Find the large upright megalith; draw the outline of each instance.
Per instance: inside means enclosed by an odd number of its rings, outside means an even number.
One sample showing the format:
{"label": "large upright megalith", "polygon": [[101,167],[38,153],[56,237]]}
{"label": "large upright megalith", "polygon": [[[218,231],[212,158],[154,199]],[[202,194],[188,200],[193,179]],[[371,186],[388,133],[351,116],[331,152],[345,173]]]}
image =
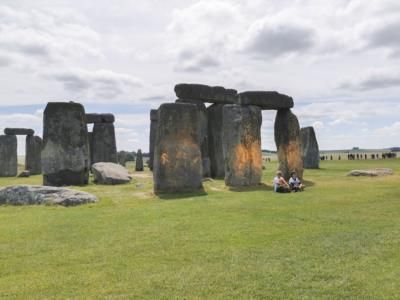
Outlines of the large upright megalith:
{"label": "large upright megalith", "polygon": [[224,104],[213,104],[207,108],[208,126],[208,134],[210,165],[210,169],[211,177],[220,179],[225,177],[225,159],[223,151],[223,110]]}
{"label": "large upright megalith", "polygon": [[156,135],[157,124],[158,118],[158,110],[154,109],[153,108],[150,112],[150,122],[151,120],[150,127],[149,146],[149,167],[151,171],[153,170],[154,150],[155,141]]}
{"label": "large upright megalith", "polygon": [[[224,161],[222,151],[222,106],[226,104],[231,104],[236,103],[237,91],[233,89],[227,89],[221,86],[210,86],[202,84],[196,84],[182,83],[176,85],[174,89],[177,97],[180,98],[176,101],[196,104],[199,110],[200,115],[201,133],[201,148],[203,164],[203,176],[207,177],[210,176],[214,178],[224,178]],[[213,103],[209,109],[206,108],[204,103]]]}
{"label": "large upright megalith", "polygon": [[200,117],[196,105],[183,103],[185,104],[168,103],[160,106],[159,110],[153,167],[154,189],[155,193],[170,192],[190,192],[202,190],[202,161],[200,143]]}
{"label": "large upright megalith", "polygon": [[306,169],[319,169],[319,162],[320,158],[319,153],[319,148],[315,132],[313,127],[306,127],[301,129],[301,145],[304,167]]}
{"label": "large upright megalith", "polygon": [[88,183],[89,167],[89,145],[87,128],[85,120],[85,112],[84,108],[81,104],[72,102],[51,102],[47,104],[44,112],[43,133],[42,168],[44,185],[56,186],[71,185],[83,185]]}
{"label": "large upright megalith", "polygon": [[38,136],[28,135],[26,136],[25,153],[25,169],[30,171],[30,175],[35,175],[40,174],[42,173],[41,154],[43,143],[42,138]]}
{"label": "large upright megalith", "polygon": [[200,120],[200,140],[202,159],[203,177],[210,177],[210,162],[209,153],[208,130],[208,120],[206,108],[205,104],[201,100],[183,99],[178,99],[175,103],[188,103],[195,104],[198,108]]}
{"label": "large upright megalith", "polygon": [[16,176],[18,171],[17,150],[17,139],[15,135],[0,135],[0,177],[12,177]]}
{"label": "large upright megalith", "polygon": [[111,162],[118,163],[114,123],[94,123],[93,127],[92,136],[92,154],[91,152],[92,160],[92,164],[99,162]]}
{"label": "large upright megalith", "polygon": [[143,171],[144,169],[143,159],[143,155],[141,150],[140,148],[137,152],[136,157],[135,167],[135,171]]}
{"label": "large upright megalith", "polygon": [[280,109],[277,113],[275,121],[275,140],[279,163],[279,168],[283,173],[284,178],[288,180],[290,176],[290,172],[295,171],[301,179],[303,176],[303,160],[301,152],[300,127],[297,117],[292,113],[290,109]]}
{"label": "large upright megalith", "polygon": [[252,186],[257,185],[261,182],[262,172],[261,129],[262,117],[260,108],[256,106],[226,105],[223,108],[223,147],[225,158],[225,182],[227,186],[235,187],[246,186]]}

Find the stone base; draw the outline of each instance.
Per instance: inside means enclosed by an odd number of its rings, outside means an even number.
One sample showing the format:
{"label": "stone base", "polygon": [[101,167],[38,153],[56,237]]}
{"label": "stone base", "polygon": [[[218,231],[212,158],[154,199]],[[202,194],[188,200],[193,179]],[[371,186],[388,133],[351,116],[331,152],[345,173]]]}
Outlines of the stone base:
{"label": "stone base", "polygon": [[88,172],[79,172],[67,170],[64,170],[54,174],[47,174],[43,175],[43,185],[48,186],[60,186],[75,185],[79,186],[88,184]]}

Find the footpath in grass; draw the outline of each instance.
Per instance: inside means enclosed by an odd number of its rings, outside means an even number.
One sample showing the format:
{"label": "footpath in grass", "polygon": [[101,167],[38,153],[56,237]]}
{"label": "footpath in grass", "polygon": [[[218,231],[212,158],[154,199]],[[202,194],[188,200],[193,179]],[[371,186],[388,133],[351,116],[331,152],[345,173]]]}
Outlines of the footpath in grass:
{"label": "footpath in grass", "polygon": [[[322,161],[320,170],[307,170],[305,174],[309,188],[303,193],[273,194],[271,184],[276,164],[267,165],[262,186],[241,191],[229,191],[220,180],[205,183],[206,195],[164,196],[167,200],[159,199],[152,194],[152,181],[150,172],[135,174],[134,183],[122,186],[101,186],[73,187],[98,195],[100,203],[70,208],[46,206],[0,207],[0,298],[146,298],[153,299],[187,298],[324,298],[393,299],[398,297],[400,272],[400,160],[382,160],[378,161]],[[396,175],[377,178],[350,178],[345,176],[350,169],[387,167],[395,169]],[[19,184],[41,184],[41,176],[28,178],[0,178],[0,186]]]}

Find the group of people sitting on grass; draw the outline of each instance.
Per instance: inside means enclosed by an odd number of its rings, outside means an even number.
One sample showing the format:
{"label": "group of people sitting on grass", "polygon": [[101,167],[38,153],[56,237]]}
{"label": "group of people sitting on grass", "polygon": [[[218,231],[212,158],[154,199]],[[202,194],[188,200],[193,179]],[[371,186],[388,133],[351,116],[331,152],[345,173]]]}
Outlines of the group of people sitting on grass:
{"label": "group of people sitting on grass", "polygon": [[274,186],[274,191],[280,193],[300,192],[304,190],[305,186],[304,185],[298,177],[295,171],[291,172],[291,176],[289,180],[289,182],[287,182],[283,176],[283,175],[282,171],[278,170],[275,177],[273,182]]}

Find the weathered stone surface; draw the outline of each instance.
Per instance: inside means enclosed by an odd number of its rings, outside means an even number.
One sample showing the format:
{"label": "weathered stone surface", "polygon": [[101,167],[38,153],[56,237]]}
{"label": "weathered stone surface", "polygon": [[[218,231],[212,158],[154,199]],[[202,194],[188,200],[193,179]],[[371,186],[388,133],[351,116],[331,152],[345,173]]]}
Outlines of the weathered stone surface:
{"label": "weathered stone surface", "polygon": [[140,148],[137,152],[136,156],[135,165],[135,171],[143,171],[144,169],[143,161],[143,157],[141,149]]}
{"label": "weathered stone surface", "polygon": [[100,114],[94,113],[89,113],[85,115],[85,119],[87,124],[96,123],[113,123],[115,122],[115,118],[113,114],[109,113]]}
{"label": "weathered stone surface", "polygon": [[220,178],[220,179],[225,177],[225,159],[223,151],[223,109],[224,105],[220,104],[213,104],[207,108],[208,126],[208,134],[209,148],[208,146],[210,161],[210,172],[212,178]]}
{"label": "weathered stone surface", "polygon": [[170,103],[166,104],[162,104],[159,109],[159,117],[157,129],[153,170],[154,186],[155,193],[166,192],[189,192],[202,190],[202,164],[200,144],[200,118],[198,110],[196,106],[192,104],[179,104]]}
{"label": "weathered stone surface", "polygon": [[89,193],[68,189],[49,186],[20,185],[16,186],[11,186],[0,189],[0,205],[33,205],[38,204],[72,206],[97,202],[97,197]]}
{"label": "weathered stone surface", "polygon": [[41,153],[43,146],[43,142],[41,137],[28,135],[26,138],[25,148],[25,169],[30,171],[30,174],[33,175],[42,174]]}
{"label": "weathered stone surface", "polygon": [[95,123],[93,127],[92,138],[93,139],[92,144],[92,163],[103,162],[111,162],[116,163],[118,162],[117,158],[117,154],[115,133],[114,124],[110,123]]}
{"label": "weathered stone surface", "polygon": [[20,174],[19,173],[17,177],[21,177],[22,178],[26,177],[30,177],[31,174],[29,170],[26,170],[22,171]]}
{"label": "weathered stone surface", "polygon": [[154,109],[153,108],[150,112],[150,122],[151,120],[150,127],[149,147],[149,167],[151,171],[153,170],[154,150],[154,146],[155,142],[157,125],[158,117],[158,110]]}
{"label": "weathered stone surface", "polygon": [[319,155],[319,148],[315,132],[313,127],[306,127],[301,129],[300,133],[301,137],[301,141],[303,161],[304,167],[306,169],[318,169],[319,167],[320,156]]}
{"label": "weathered stone surface", "polygon": [[237,103],[241,105],[255,105],[260,107],[264,110],[269,110],[288,109],[294,107],[293,99],[286,95],[273,91],[246,91],[248,92],[239,93],[237,99]]}
{"label": "weathered stone surface", "polygon": [[93,132],[88,132],[88,135],[89,149],[90,165],[94,164],[93,163]]}
{"label": "weathered stone surface", "polygon": [[353,170],[348,173],[347,176],[353,176],[357,177],[362,176],[367,176],[371,177],[382,176],[393,175],[394,173],[395,172],[391,169],[387,168],[375,168],[377,169],[359,170]]}
{"label": "weathered stone surface", "polygon": [[34,131],[33,129],[21,128],[5,128],[4,131],[5,134],[8,135],[34,135]]}
{"label": "weathered stone surface", "polygon": [[126,165],[128,154],[126,151],[119,151],[118,153],[117,151],[118,163],[119,164],[123,166],[127,166]]}
{"label": "weathered stone surface", "polygon": [[80,103],[66,102],[51,102],[47,104],[44,114],[43,148],[42,153],[42,166],[44,185],[56,186],[69,185],[83,185],[88,183],[89,167],[89,147],[87,127],[85,121],[85,113],[84,108]]}
{"label": "weathered stone surface", "polygon": [[220,86],[211,86],[199,84],[189,84],[184,83],[175,85],[175,92],[177,97],[181,99],[189,99],[200,100],[204,102],[226,104],[231,104],[236,102],[237,91],[233,89],[226,89]]}
{"label": "weathered stone surface", "polygon": [[15,135],[0,135],[0,177],[14,177],[17,175],[18,169],[17,171],[18,166],[17,157],[17,139]]}
{"label": "weathered stone surface", "polygon": [[287,181],[290,177],[290,172],[295,171],[299,178],[303,179],[303,162],[301,150],[300,129],[297,117],[292,113],[290,109],[284,109],[282,110],[278,110],[275,122],[275,141],[277,149],[279,168],[283,173],[284,177]]}
{"label": "weathered stone surface", "polygon": [[211,177],[210,164],[209,152],[208,129],[208,120],[206,107],[204,103],[200,100],[186,99],[178,99],[175,103],[188,103],[195,104],[199,110],[200,122],[200,137],[201,145],[202,161],[203,173],[203,177]]}
{"label": "weathered stone surface", "polygon": [[127,169],[122,166],[118,164],[107,162],[99,162],[92,165],[92,170],[94,178],[94,182],[98,184],[108,184],[112,185],[129,183],[132,178],[129,174]]}
{"label": "weathered stone surface", "polygon": [[255,106],[225,105],[223,108],[223,147],[225,158],[225,184],[232,187],[249,186],[260,185],[262,174],[261,128],[262,118],[260,107]]}

